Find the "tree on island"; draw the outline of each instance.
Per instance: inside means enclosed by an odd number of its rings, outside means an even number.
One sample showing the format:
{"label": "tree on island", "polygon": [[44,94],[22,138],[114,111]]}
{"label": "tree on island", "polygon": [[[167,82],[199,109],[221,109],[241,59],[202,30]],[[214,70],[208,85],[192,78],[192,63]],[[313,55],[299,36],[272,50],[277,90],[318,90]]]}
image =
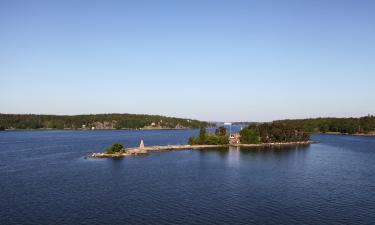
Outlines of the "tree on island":
{"label": "tree on island", "polygon": [[111,146],[107,148],[106,149],[106,153],[108,154],[112,154],[117,153],[124,149],[124,146],[122,144],[116,143]]}
{"label": "tree on island", "polygon": [[206,129],[205,128],[201,128],[199,134],[199,136],[191,137],[189,139],[188,143],[191,145],[205,145],[203,144],[212,145],[225,145],[229,143],[229,137],[225,134],[227,133],[225,128],[223,127],[219,128],[215,131],[215,134],[211,133],[207,133]]}
{"label": "tree on island", "polygon": [[263,143],[282,142],[286,142],[309,141],[309,134],[303,131],[303,129],[299,127],[288,123],[278,122],[273,122],[271,123],[265,123],[249,125],[249,127],[242,129],[240,132],[241,137],[240,140],[242,144],[252,144]]}
{"label": "tree on island", "polygon": [[216,129],[215,134],[219,136],[223,136],[227,135],[227,129],[225,127],[221,126],[220,127]]}
{"label": "tree on island", "polygon": [[260,136],[258,132],[254,129],[250,128],[243,128],[240,132],[240,142],[243,144],[256,144],[260,143]]}
{"label": "tree on island", "polygon": [[199,143],[202,145],[206,143],[206,134],[207,136],[206,131],[207,130],[203,127],[200,128],[199,137]]}

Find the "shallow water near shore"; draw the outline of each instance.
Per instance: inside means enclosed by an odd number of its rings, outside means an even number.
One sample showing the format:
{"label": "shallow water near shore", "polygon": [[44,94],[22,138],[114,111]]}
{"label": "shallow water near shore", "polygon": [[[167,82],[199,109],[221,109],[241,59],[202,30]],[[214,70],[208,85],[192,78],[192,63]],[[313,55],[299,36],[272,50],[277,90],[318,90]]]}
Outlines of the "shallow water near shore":
{"label": "shallow water near shore", "polygon": [[114,142],[124,143],[127,147],[136,147],[143,138],[146,145],[167,145],[186,144],[188,137],[198,134],[198,130],[156,130],[154,131],[22,131],[0,132],[0,224],[375,224],[375,137],[365,137],[326,135],[312,135],[312,139],[321,143],[308,146],[298,146],[267,149],[261,148],[240,148],[161,152],[154,153],[143,156],[118,159],[83,159],[90,152],[99,152]]}

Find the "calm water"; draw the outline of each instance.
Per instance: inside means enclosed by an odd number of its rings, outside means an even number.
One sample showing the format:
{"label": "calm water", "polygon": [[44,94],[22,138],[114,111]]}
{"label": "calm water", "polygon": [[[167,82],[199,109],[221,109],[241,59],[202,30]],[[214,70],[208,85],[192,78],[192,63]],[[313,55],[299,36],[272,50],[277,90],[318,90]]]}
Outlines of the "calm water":
{"label": "calm water", "polygon": [[189,136],[197,134],[197,130],[172,131],[32,131],[0,132],[0,224],[185,224],[375,224],[375,138],[346,136],[314,135],[313,139],[322,143],[306,147],[262,150],[250,149],[179,151],[163,153],[154,153],[146,156],[126,158],[120,160],[102,159],[84,159],[82,156],[90,152],[101,151],[107,146],[115,142],[123,143],[128,146],[136,146],[141,138],[149,145],[184,144]]}

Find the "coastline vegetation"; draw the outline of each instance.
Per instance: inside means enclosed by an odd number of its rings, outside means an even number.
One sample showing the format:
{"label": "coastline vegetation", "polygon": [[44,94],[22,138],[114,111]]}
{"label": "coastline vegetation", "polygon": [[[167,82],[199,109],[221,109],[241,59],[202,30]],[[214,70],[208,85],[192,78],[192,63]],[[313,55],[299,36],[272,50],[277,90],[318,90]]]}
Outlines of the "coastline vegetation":
{"label": "coastline vegetation", "polygon": [[207,132],[205,128],[201,126],[198,136],[192,137],[189,138],[188,143],[191,145],[224,145],[229,144],[229,137],[227,133],[226,128],[222,127],[217,128],[215,132],[216,133],[211,133]]}
{"label": "coastline vegetation", "polygon": [[293,126],[289,124],[280,122],[273,122],[271,123],[252,124],[245,128],[240,131],[240,136],[241,134],[240,140],[241,144],[254,144],[265,143],[286,142],[296,142],[309,141],[310,139],[309,134],[299,127]]}
{"label": "coastline vegetation", "polygon": [[255,129],[247,127],[248,128],[244,128],[239,132],[241,137],[240,138],[240,143],[243,144],[259,144],[260,142],[260,136],[259,132]]}
{"label": "coastline vegetation", "polygon": [[178,118],[155,115],[120,114],[104,114],[82,115],[69,116],[67,115],[45,115],[23,114],[0,114],[0,129],[76,129],[90,129],[93,127],[96,129],[141,129],[147,127],[152,128],[152,124],[156,128],[195,128],[212,126],[209,123],[196,120]]}
{"label": "coastline vegetation", "polygon": [[[240,144],[252,144],[275,143],[300,142],[310,141],[309,133],[304,131],[302,128],[293,126],[292,125],[280,122],[274,122],[270,123],[266,123],[252,124],[245,128],[244,128],[239,132],[240,136]],[[207,133],[206,128],[201,128],[198,136],[190,137],[188,143],[191,145],[224,145],[229,144],[229,137],[225,128],[224,127],[220,127],[216,129],[215,133]]]}
{"label": "coastline vegetation", "polygon": [[106,154],[113,154],[121,152],[123,149],[124,151],[124,146],[122,144],[116,143],[111,146],[107,148],[106,149]]}
{"label": "coastline vegetation", "polygon": [[310,119],[288,120],[284,120],[278,121],[292,126],[302,127],[304,131],[310,132],[329,133],[354,134],[375,134],[375,118],[372,114],[367,116],[358,118],[320,118]]}
{"label": "coastline vegetation", "polygon": [[[313,133],[329,133],[350,134],[354,134],[375,135],[375,116],[371,115],[357,118],[318,118],[302,119],[286,120],[282,120],[274,121],[274,123],[281,123],[292,127],[296,127],[306,132]],[[261,125],[262,123],[255,123],[246,122],[248,123],[239,122],[233,124],[240,125]]]}

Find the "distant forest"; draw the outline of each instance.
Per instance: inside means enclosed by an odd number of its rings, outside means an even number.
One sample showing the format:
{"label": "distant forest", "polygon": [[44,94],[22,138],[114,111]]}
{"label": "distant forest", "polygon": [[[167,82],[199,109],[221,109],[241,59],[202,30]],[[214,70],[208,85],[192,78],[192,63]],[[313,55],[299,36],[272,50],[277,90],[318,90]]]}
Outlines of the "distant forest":
{"label": "distant forest", "polygon": [[[362,117],[358,118],[321,118],[307,119],[285,120],[279,120],[274,122],[280,123],[294,127],[302,130],[306,132],[334,133],[351,134],[375,134],[375,117],[372,115]],[[256,123],[245,123],[248,124],[258,124]],[[245,124],[243,123],[235,123],[238,124]]]}
{"label": "distant forest", "polygon": [[93,129],[139,129],[143,128],[148,129],[179,128],[192,128],[207,127],[212,124],[195,120],[178,118],[155,115],[119,114],[104,114],[82,115],[66,116],[68,115],[45,115],[23,114],[0,114],[0,130],[9,129]]}

